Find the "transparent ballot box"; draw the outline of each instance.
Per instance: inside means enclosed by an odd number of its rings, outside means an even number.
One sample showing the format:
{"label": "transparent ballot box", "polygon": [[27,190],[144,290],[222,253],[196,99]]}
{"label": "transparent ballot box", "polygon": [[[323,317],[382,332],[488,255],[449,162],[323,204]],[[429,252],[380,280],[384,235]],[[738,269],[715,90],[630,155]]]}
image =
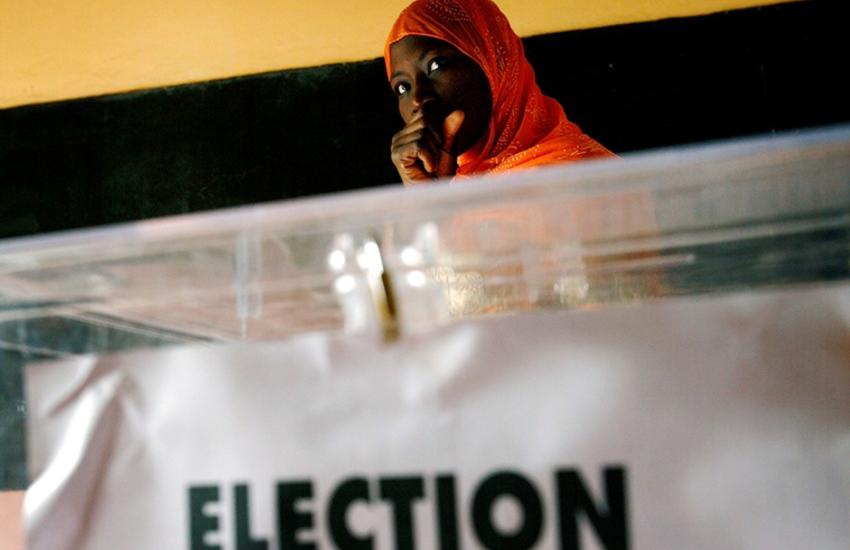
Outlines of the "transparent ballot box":
{"label": "transparent ballot box", "polygon": [[578,317],[621,307],[623,319],[686,296],[747,296],[778,289],[845,289],[850,276],[850,127],[843,126],[776,136],[634,154],[625,157],[411,189],[380,189],[5,241],[0,250],[0,489],[22,489],[28,482],[24,427],[28,409],[23,390],[23,365],[146,350],[152,353],[187,347],[213,358],[220,343],[265,345],[326,334],[379,346],[419,345],[432,335],[461,323],[494,322],[494,332],[510,317],[533,334],[535,318],[573,309]]}
{"label": "transparent ballot box", "polygon": [[850,127],[839,127],[799,134],[638,154],[618,160],[570,165],[465,183],[409,189],[382,189],[7,241],[0,244],[0,355],[2,359],[3,407],[0,419],[3,483],[20,484],[23,475],[20,424],[24,409],[17,369],[26,361],[88,353],[103,353],[193,342],[273,340],[304,332],[329,331],[386,336],[424,331],[456,320],[541,309],[596,308],[607,304],[662,299],[669,296],[847,279],[850,238]]}

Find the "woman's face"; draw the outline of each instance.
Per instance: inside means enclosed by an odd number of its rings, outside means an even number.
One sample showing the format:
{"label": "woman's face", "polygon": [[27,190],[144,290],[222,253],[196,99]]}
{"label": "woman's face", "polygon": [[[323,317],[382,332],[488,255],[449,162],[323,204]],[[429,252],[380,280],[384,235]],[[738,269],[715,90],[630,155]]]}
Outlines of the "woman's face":
{"label": "woman's face", "polygon": [[468,150],[485,135],[488,128],[492,107],[491,91],[486,77],[479,65],[446,42],[429,37],[408,36],[390,47],[391,86],[398,99],[399,112],[406,125],[421,112],[432,128],[440,128],[446,116],[456,110],[462,110],[465,116],[463,124],[456,136],[452,153],[459,154]]}

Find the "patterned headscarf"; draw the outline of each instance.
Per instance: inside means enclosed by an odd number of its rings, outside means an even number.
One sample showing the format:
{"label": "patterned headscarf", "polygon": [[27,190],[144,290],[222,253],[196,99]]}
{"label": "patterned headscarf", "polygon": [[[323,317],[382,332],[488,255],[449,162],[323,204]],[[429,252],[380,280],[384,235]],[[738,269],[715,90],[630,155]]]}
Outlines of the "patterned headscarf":
{"label": "patterned headscarf", "polygon": [[430,37],[447,42],[480,65],[489,82],[494,103],[484,147],[476,147],[459,157],[457,173],[459,177],[597,157],[614,156],[611,152],[588,136],[568,120],[560,104],[555,100],[543,94],[536,83],[533,69],[526,58],[521,40],[512,29],[506,17],[491,0],[416,0],[401,13],[393,26],[386,43],[384,55],[388,79],[390,75],[390,46],[410,35]]}

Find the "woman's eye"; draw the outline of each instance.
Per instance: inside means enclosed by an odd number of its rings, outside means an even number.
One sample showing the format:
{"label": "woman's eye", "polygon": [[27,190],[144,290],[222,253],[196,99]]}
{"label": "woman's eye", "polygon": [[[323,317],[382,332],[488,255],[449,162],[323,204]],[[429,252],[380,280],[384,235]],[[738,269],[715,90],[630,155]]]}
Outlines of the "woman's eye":
{"label": "woman's eye", "polygon": [[428,64],[428,72],[430,73],[435,71],[441,68],[444,64],[444,59],[440,58],[432,59]]}
{"label": "woman's eye", "polygon": [[409,91],[409,86],[405,83],[398,83],[395,88],[396,94],[400,96],[404,94]]}

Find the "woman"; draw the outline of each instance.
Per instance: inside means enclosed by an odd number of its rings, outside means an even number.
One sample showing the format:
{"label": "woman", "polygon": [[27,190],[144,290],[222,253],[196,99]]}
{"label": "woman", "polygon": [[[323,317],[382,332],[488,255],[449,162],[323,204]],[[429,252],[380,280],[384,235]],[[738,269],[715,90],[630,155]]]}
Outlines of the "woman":
{"label": "woman", "polygon": [[469,176],[614,155],[567,119],[558,101],[543,95],[536,83],[533,70],[524,55],[522,43],[499,8],[490,0],[416,0],[400,14],[389,35],[384,55],[388,78],[398,99],[399,111],[406,126],[392,138],[391,156],[403,182],[410,185],[453,176],[457,179]]}

